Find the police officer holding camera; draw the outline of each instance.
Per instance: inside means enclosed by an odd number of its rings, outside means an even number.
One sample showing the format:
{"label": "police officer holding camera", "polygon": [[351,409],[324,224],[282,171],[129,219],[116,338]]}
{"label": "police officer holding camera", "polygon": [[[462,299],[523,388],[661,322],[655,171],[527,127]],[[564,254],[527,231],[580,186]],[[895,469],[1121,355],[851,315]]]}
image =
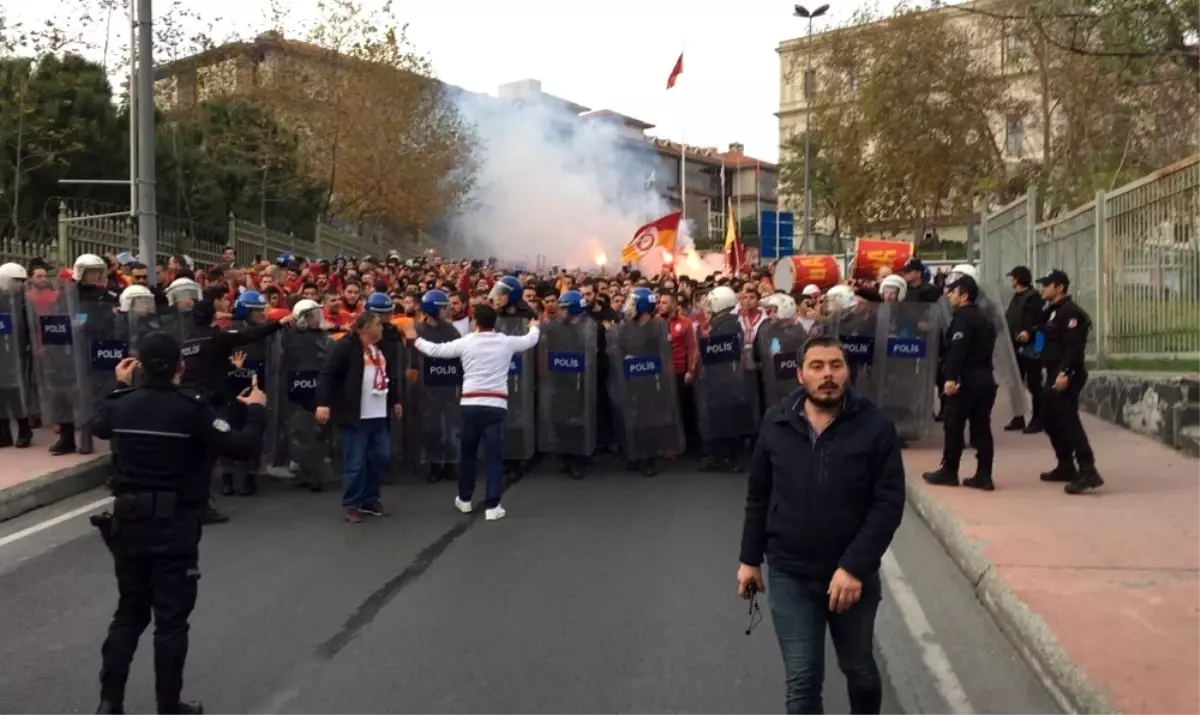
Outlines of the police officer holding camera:
{"label": "police officer holding camera", "polygon": [[[256,453],[264,431],[266,396],[255,383],[236,399],[247,406],[244,428],[234,431],[201,396],[179,389],[184,369],[179,342],[166,332],[152,332],[138,342],[136,357],[124,358],[115,370],[120,387],[99,404],[91,425],[95,437],[110,440],[113,459],[113,511],[91,518],[113,555],[120,599],[102,649],[101,700],[97,713],[123,713],[126,679],[141,634],[154,616],[154,652],[158,713],[203,713],[202,704],[181,702],[182,678],[188,647],[189,618],[197,597],[199,541],[208,495],[210,451],[234,458],[246,458]],[[135,369],[145,378],[140,387],[131,388]]]}

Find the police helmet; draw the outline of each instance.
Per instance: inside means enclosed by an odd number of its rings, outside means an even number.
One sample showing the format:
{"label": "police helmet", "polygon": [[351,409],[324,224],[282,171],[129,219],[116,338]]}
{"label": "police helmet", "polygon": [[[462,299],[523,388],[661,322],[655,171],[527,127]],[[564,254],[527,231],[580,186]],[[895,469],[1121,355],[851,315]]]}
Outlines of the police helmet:
{"label": "police helmet", "polygon": [[449,299],[446,293],[440,290],[435,289],[426,292],[422,297],[420,303],[421,310],[426,315],[436,318],[440,317],[441,310],[449,306]]}
{"label": "police helmet", "polygon": [[908,286],[907,282],[899,275],[888,275],[880,282],[879,293],[886,299],[887,293],[895,293],[895,301],[904,301],[907,292]]}
{"label": "police helmet", "polygon": [[587,303],[581,292],[572,289],[563,292],[558,299],[558,304],[561,308],[565,309],[568,315],[574,317],[584,314],[587,308]]}
{"label": "police helmet", "polygon": [[825,296],[825,305],[831,310],[837,310],[846,311],[851,310],[857,305],[857,297],[853,289],[848,286],[842,285],[838,285],[829,289]]}
{"label": "police helmet", "polygon": [[321,305],[316,301],[309,299],[302,299],[293,306],[292,313],[294,320],[294,325],[299,329],[304,330],[310,327],[307,320],[309,314],[321,310]]}
{"label": "police helmet", "polygon": [[727,286],[717,286],[710,291],[707,298],[707,305],[710,312],[714,313],[719,313],[733,309],[737,304],[737,297],[733,290]]}
{"label": "police helmet", "polygon": [[18,280],[23,281],[28,278],[25,268],[19,264],[14,262],[10,262],[0,265],[0,285],[10,280]]}
{"label": "police helmet", "polygon": [[[504,276],[494,284],[489,294],[489,301],[503,295],[508,295],[510,303],[515,303],[519,301],[523,291],[523,287],[517,278],[511,276]],[[516,295],[515,299],[513,296],[514,292]]]}
{"label": "police helmet", "polygon": [[153,292],[146,286],[134,284],[127,287],[122,291],[119,297],[119,310],[123,313],[129,313],[133,308],[135,302],[148,301],[152,304],[154,299]]}
{"label": "police helmet", "polygon": [[953,267],[947,277],[946,283],[949,283],[964,275],[969,276],[977,281],[979,277],[977,269],[972,264],[958,264]]}
{"label": "police helmet", "polygon": [[72,274],[74,280],[78,282],[82,280],[86,272],[90,270],[98,270],[102,272],[107,272],[107,265],[103,258],[94,254],[81,254],[74,262]]}
{"label": "police helmet", "polygon": [[783,320],[792,320],[796,315],[797,308],[795,300],[792,296],[784,293],[777,293],[767,297],[763,302],[774,306],[776,310],[776,318]]}
{"label": "police helmet", "polygon": [[632,290],[630,294],[630,298],[633,302],[633,315],[638,316],[649,313],[654,313],[656,308],[656,301],[652,289],[645,287],[639,287]]}
{"label": "police helmet", "polygon": [[235,303],[234,310],[234,317],[236,320],[243,321],[247,320],[252,311],[265,311],[268,307],[267,302],[263,295],[257,291],[249,290],[239,295]]}
{"label": "police helmet", "polygon": [[388,314],[394,312],[395,306],[393,300],[385,293],[380,293],[376,292],[368,296],[365,302],[365,309],[371,313]]}
{"label": "police helmet", "polygon": [[177,278],[169,284],[166,290],[166,295],[168,300],[168,304],[174,306],[181,300],[188,300],[197,301],[201,299],[202,295],[202,288],[194,281],[187,278]]}
{"label": "police helmet", "polygon": [[285,267],[294,261],[294,257],[289,254],[282,254],[277,257],[276,261],[276,265],[280,267]]}

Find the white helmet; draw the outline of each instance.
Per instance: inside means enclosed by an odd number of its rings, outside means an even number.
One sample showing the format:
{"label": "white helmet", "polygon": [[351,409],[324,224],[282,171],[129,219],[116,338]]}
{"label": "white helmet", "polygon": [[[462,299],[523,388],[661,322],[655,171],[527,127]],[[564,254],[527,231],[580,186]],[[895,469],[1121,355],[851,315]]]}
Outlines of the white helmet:
{"label": "white helmet", "polygon": [[796,312],[796,302],[791,296],[784,293],[777,293],[769,296],[762,301],[762,305],[773,306],[776,310],[776,318],[782,320],[789,320],[794,319]]}
{"label": "white helmet", "polygon": [[825,305],[829,310],[848,311],[853,309],[857,303],[857,297],[853,289],[845,285],[838,285],[829,289],[825,295]]}
{"label": "white helmet", "polygon": [[14,262],[11,262],[0,265],[0,285],[6,281],[11,280],[18,280],[23,281],[28,278],[25,268],[19,264]]}
{"label": "white helmet", "polygon": [[308,329],[307,315],[313,311],[321,309],[321,305],[316,301],[309,299],[301,299],[292,307],[292,313],[294,320],[294,325],[299,329],[303,330]]}
{"label": "white helmet", "polygon": [[978,281],[978,271],[972,264],[958,264],[953,267],[947,277],[947,283],[951,282],[964,275],[969,276]]}
{"label": "white helmet", "polygon": [[886,298],[886,294],[891,292],[896,294],[895,300],[900,302],[904,301],[908,287],[907,282],[899,275],[894,274],[886,276],[880,283],[879,288],[880,295]]}
{"label": "white helmet", "polygon": [[707,306],[709,311],[714,314],[733,309],[737,304],[737,297],[734,291],[727,286],[717,286],[710,291],[707,298]]}
{"label": "white helmet", "polygon": [[202,296],[202,288],[194,281],[187,278],[177,278],[170,284],[166,290],[166,294],[169,305],[175,306],[180,300],[186,300],[199,301]]}
{"label": "white helmet", "polygon": [[103,272],[107,272],[107,263],[99,256],[92,254],[81,254],[75,261],[73,267],[73,279],[78,282],[82,280],[86,271],[91,270],[99,270]]}
{"label": "white helmet", "polygon": [[133,308],[136,302],[148,301],[153,307],[154,295],[148,287],[141,285],[130,285],[123,290],[119,297],[119,308],[121,312],[126,313],[130,312]]}

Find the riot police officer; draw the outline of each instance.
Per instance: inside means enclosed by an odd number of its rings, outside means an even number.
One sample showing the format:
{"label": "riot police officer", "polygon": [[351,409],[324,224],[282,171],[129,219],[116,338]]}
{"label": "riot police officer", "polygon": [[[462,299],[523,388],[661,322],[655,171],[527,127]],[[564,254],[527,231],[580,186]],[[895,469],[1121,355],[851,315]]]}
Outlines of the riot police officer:
{"label": "riot police officer", "polygon": [[1041,480],[1049,482],[1066,482],[1065,491],[1069,494],[1078,494],[1101,487],[1104,483],[1095,467],[1095,457],[1079,416],[1079,398],[1088,376],[1084,361],[1086,342],[1092,324],[1089,316],[1069,295],[1070,279],[1065,272],[1055,269],[1036,281],[1041,285],[1041,294],[1046,303],[1046,317],[1042,330],[1045,341],[1042,356],[1045,373],[1042,414],[1045,431],[1055,452],[1058,464],[1051,470],[1041,474]]}
{"label": "riot police officer", "polygon": [[929,484],[959,486],[958,470],[964,447],[963,434],[969,423],[970,441],[976,451],[978,464],[975,475],[963,481],[963,485],[987,491],[994,490],[992,478],[994,455],[994,441],[991,429],[991,414],[997,391],[992,359],[997,330],[976,304],[979,294],[978,283],[969,275],[961,275],[946,282],[947,297],[954,310],[947,334],[948,348],[943,367],[944,381],[943,390],[947,397],[944,423],[945,437],[942,465],[938,470],[922,475]]}
{"label": "riot police officer", "polygon": [[[242,458],[257,452],[264,430],[266,397],[255,384],[237,399],[247,407],[245,427],[234,431],[202,397],[178,388],[184,370],[179,342],[166,332],[148,333],[137,346],[138,358],[125,358],[116,369],[117,382],[122,385],[99,404],[91,423],[92,435],[110,441],[113,458],[113,512],[92,518],[113,555],[120,599],[102,650],[100,713],[123,713],[126,681],[137,644],[153,613],[157,705],[159,713],[203,713],[200,703],[181,703],[182,675],[188,647],[188,620],[197,598],[198,546],[208,494],[210,451]],[[135,370],[140,369],[145,381],[143,387],[129,388]]]}

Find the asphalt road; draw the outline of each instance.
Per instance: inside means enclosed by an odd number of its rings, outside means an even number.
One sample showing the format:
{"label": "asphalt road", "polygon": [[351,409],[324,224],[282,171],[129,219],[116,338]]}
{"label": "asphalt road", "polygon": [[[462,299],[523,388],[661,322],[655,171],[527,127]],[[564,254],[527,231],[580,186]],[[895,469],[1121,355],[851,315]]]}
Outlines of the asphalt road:
{"label": "asphalt road", "polygon": [[[747,604],[733,595],[745,478],[667,470],[655,480],[613,471],[577,483],[542,469],[506,494],[507,519],[493,523],[454,512],[450,484],[393,487],[384,491],[394,515],[355,526],[342,523],[336,494],[313,495],[275,484],[256,497],[223,500],[234,521],[206,529],[202,545],[200,598],[194,617],[184,697],[203,699],[209,712],[545,712],[783,712],[783,672],[769,617],[747,637]],[[82,512],[31,534],[27,530],[105,498],[98,490],[0,525],[0,712],[91,712],[97,703],[99,651],[117,597],[109,556]],[[885,678],[885,712],[1057,713],[1056,706],[973,595],[969,585],[916,515],[908,513],[883,572],[887,586],[877,625],[877,650]],[[153,712],[151,639],[145,634],[129,687],[129,712]],[[830,646],[827,650],[826,709],[847,712],[845,685]]]}

